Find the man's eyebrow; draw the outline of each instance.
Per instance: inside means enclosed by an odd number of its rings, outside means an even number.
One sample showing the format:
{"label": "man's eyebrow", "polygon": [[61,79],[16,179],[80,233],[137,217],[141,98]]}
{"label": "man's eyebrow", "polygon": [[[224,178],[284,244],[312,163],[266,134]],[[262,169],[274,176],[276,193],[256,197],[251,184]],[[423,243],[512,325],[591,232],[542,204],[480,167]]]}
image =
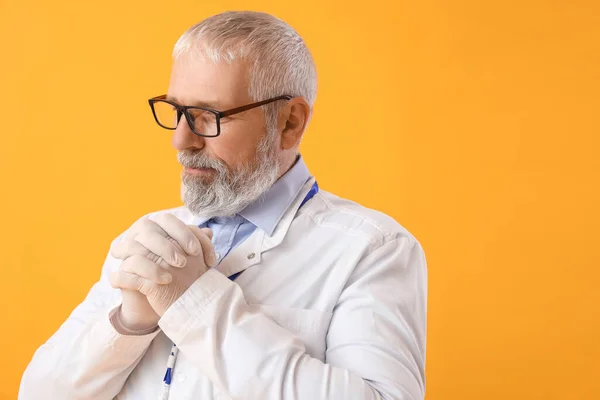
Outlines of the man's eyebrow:
{"label": "man's eyebrow", "polygon": [[208,108],[216,110],[220,110],[219,105],[216,103],[206,102],[200,101],[196,101],[191,104],[185,104],[185,105],[180,102],[175,98],[171,96],[166,96],[166,100],[172,101],[178,104],[186,106],[191,106]]}

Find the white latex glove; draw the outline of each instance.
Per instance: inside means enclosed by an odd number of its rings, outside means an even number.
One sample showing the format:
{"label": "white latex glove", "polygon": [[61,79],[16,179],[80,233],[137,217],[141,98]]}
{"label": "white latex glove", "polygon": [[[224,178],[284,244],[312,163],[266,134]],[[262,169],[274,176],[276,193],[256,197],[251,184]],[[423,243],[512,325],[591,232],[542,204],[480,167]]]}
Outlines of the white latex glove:
{"label": "white latex glove", "polygon": [[[123,241],[120,246],[115,246],[114,256],[125,260],[118,271],[113,272],[110,277],[111,285],[124,291],[135,291],[145,296],[149,304],[157,316],[161,316],[210,266],[217,265],[213,246],[211,241],[212,233],[210,229],[206,228],[201,229],[195,226],[186,225],[171,214],[161,214],[153,225],[146,223],[141,231],[135,235],[131,241]],[[161,229],[165,233],[158,232],[157,227]]]}
{"label": "white latex glove", "polygon": [[[145,271],[149,270],[155,274],[149,278],[160,284],[169,283],[173,277],[165,270],[172,266],[182,267],[186,265],[188,255],[197,256],[212,253],[212,244],[209,237],[208,243],[202,243],[185,224],[171,214],[161,214],[155,222],[145,218],[134,223],[122,241],[113,247],[111,255],[116,258],[124,260],[119,271],[130,272],[141,268]],[[126,329],[134,331],[142,331],[157,326],[160,317],[152,307],[144,294],[134,289],[122,288],[122,303],[119,319]],[[157,269],[151,265],[157,265],[161,267]],[[202,246],[207,246],[204,252]],[[152,250],[145,246],[145,242]],[[150,265],[149,269],[144,267]]]}

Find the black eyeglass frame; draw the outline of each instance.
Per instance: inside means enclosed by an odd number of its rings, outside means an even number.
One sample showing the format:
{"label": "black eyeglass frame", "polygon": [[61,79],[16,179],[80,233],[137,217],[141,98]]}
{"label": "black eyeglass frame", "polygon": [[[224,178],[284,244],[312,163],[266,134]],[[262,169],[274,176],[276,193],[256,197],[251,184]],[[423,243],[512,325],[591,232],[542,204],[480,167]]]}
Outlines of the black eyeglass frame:
{"label": "black eyeglass frame", "polygon": [[[284,95],[261,101],[222,111],[216,110],[211,108],[196,106],[182,106],[174,102],[167,99],[167,94],[148,99],[154,118],[158,125],[165,129],[174,130],[178,127],[168,127],[160,123],[153,105],[158,102],[162,102],[167,103],[174,107],[177,111],[177,126],[179,123],[182,115],[184,115],[191,131],[198,136],[207,137],[217,137],[221,134],[220,123],[221,118],[236,114],[280,100],[291,100],[293,97],[289,95]],[[214,114],[217,126],[217,133],[214,135],[207,135],[196,132],[194,128],[193,118],[187,111],[191,109],[199,109]]]}

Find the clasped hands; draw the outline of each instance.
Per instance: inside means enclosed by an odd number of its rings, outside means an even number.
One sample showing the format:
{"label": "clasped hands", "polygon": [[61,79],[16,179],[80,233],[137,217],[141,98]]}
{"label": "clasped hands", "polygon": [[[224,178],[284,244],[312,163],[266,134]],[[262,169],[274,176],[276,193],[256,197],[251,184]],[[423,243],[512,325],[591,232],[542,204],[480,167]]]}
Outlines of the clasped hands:
{"label": "clasped hands", "polygon": [[159,214],[155,222],[145,217],[133,224],[122,241],[112,247],[111,256],[123,260],[118,271],[112,272],[109,278],[112,287],[121,289],[123,298],[120,310],[120,320],[129,330],[143,330],[157,325],[160,318],[166,311],[208,268],[217,265],[212,240],[212,233],[210,229],[185,224],[171,213]]}

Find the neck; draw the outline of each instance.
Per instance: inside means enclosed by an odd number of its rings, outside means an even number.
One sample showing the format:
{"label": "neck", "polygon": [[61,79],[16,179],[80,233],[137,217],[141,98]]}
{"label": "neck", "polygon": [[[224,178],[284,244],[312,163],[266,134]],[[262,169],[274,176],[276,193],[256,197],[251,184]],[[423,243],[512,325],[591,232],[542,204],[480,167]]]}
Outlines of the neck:
{"label": "neck", "polygon": [[299,158],[300,154],[296,152],[295,152],[289,156],[283,157],[280,160],[280,171],[281,171],[278,177],[278,179],[280,178],[288,172],[295,164]]}

